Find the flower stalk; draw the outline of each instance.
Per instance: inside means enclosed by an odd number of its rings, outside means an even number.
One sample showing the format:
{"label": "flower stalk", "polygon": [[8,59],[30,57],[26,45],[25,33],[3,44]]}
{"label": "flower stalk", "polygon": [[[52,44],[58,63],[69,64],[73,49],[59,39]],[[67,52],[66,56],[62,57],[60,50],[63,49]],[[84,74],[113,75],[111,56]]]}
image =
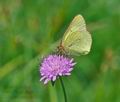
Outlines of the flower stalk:
{"label": "flower stalk", "polygon": [[63,89],[64,97],[65,102],[67,102],[67,96],[64,84],[62,78],[63,77],[59,77],[62,88]]}

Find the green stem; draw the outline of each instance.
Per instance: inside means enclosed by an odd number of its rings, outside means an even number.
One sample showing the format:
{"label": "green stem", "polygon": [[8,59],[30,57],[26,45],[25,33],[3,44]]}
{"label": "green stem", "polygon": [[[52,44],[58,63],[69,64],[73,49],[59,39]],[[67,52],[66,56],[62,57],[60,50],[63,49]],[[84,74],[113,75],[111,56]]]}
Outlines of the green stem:
{"label": "green stem", "polygon": [[62,77],[59,77],[61,85],[63,90],[65,102],[67,102],[67,97],[65,89],[63,82]]}

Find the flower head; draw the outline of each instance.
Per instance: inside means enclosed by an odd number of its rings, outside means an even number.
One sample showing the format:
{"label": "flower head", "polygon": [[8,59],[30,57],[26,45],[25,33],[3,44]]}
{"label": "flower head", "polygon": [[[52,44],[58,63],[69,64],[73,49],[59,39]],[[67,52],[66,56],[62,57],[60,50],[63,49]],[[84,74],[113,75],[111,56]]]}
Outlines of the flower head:
{"label": "flower head", "polygon": [[40,81],[42,81],[43,79],[44,83],[45,84],[49,82],[47,81],[53,80],[51,81],[55,81],[57,77],[61,76],[70,75],[72,74],[70,73],[73,69],[73,66],[76,64],[73,62],[73,58],[69,58],[62,55],[48,55],[47,57],[43,59],[43,61],[41,65],[40,71],[41,77]]}

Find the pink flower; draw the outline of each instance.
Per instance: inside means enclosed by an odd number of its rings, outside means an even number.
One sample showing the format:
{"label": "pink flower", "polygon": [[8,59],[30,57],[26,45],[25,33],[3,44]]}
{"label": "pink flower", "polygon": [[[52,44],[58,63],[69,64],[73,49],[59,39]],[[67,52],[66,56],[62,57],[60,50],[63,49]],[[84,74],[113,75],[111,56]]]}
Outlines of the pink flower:
{"label": "pink flower", "polygon": [[69,58],[62,55],[48,55],[47,57],[43,59],[43,61],[40,67],[41,67],[40,70],[41,77],[40,81],[44,81],[44,84],[47,84],[49,80],[50,81],[55,81],[57,77],[61,76],[70,75],[71,75],[71,71],[73,70],[73,67],[76,63],[73,62],[73,58]]}

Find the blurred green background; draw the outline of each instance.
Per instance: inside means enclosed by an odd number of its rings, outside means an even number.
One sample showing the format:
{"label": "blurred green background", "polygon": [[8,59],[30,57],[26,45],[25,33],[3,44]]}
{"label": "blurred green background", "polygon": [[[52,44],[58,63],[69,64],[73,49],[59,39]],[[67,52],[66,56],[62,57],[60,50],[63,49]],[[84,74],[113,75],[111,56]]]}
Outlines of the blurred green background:
{"label": "blurred green background", "polygon": [[63,78],[67,93],[68,102],[120,102],[120,1],[118,0],[0,0],[0,102],[64,102],[63,92],[62,91],[59,80],[56,81],[55,87],[52,87],[50,83],[47,85],[43,85],[43,83],[39,81],[40,77],[39,71],[39,67],[41,58],[45,55],[53,52],[53,49],[57,41],[61,39],[66,29],[71,21],[75,15],[79,14],[83,15],[86,21],[88,30],[92,33],[93,42],[91,51],[87,56],[74,57],[77,63],[73,71],[71,76]]}

